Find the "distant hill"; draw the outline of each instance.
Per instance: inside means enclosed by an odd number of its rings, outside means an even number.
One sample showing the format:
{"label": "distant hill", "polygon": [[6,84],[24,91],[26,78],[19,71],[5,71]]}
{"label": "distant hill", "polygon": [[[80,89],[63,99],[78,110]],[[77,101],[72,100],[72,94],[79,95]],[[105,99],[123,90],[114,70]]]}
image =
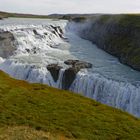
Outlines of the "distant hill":
{"label": "distant hill", "polygon": [[6,18],[11,17],[15,17],[28,18],[48,18],[48,16],[46,15],[39,15],[27,14],[15,13],[1,12],[0,10],[0,18]]}
{"label": "distant hill", "polygon": [[89,18],[95,16],[96,15],[100,15],[98,14],[52,14],[47,16],[50,18],[54,18],[61,19],[69,19],[67,20],[71,19],[81,17]]}
{"label": "distant hill", "polygon": [[27,14],[16,13],[12,13],[0,11],[0,18],[2,19],[3,18],[14,17],[29,18],[48,18],[63,19],[69,19],[67,20],[79,17],[86,17],[87,18],[92,17],[98,14],[55,14],[45,15],[41,15]]}

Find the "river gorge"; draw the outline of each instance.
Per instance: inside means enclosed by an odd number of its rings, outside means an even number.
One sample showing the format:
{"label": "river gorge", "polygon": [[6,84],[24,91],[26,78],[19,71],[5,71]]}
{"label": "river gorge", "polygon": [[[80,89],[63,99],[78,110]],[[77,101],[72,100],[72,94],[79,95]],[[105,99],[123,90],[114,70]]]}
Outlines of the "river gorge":
{"label": "river gorge", "polygon": [[[53,87],[63,89],[67,89],[74,92],[96,100],[97,101],[110,106],[121,109],[134,115],[140,118],[140,73],[132,68],[120,63],[118,59],[97,47],[94,43],[80,36],[77,32],[84,28],[87,24],[77,24],[70,22],[66,20],[36,19],[25,19],[9,18],[4,20],[0,21],[0,69],[17,79],[25,80],[34,83],[40,83],[47,84]],[[78,61],[83,64],[79,66],[77,71],[77,67],[71,66],[66,64],[68,60]],[[47,67],[51,65],[54,65],[54,70],[58,76],[56,79]],[[68,69],[72,68],[72,73],[74,70],[74,74],[68,73],[69,76],[64,78],[66,70],[70,70]],[[63,86],[66,81],[70,82],[67,86]],[[73,79],[70,78],[73,76]]]}

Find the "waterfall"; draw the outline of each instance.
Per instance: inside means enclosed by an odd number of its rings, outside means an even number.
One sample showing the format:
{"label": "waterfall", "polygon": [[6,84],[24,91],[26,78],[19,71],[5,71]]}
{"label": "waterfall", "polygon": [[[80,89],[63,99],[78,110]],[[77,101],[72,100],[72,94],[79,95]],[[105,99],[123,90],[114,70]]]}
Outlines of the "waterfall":
{"label": "waterfall", "polygon": [[106,78],[100,75],[95,73],[96,74],[89,75],[82,72],[81,72],[79,73],[78,73],[76,78],[71,87],[70,90],[76,92],[76,93],[80,93],[83,95],[93,99],[104,104],[118,108],[130,113],[138,117],[140,117],[140,87],[137,87],[131,84],[122,82],[116,81],[109,79]]}
{"label": "waterfall", "polygon": [[[6,59],[0,57],[0,69],[11,75],[14,78],[28,81],[32,83],[42,83],[47,84],[50,86],[58,88],[62,88],[63,75],[66,68],[69,68],[64,63],[65,60],[70,59],[79,59],[70,52],[71,45],[65,38],[65,28],[66,24],[64,21],[63,25],[57,25],[51,24],[45,25],[25,25],[7,26],[1,27],[1,30],[11,32],[14,36],[15,39],[13,44],[17,47],[13,55]],[[90,98],[94,99],[104,104],[118,108],[128,112],[140,118],[140,88],[139,84],[134,84],[130,82],[126,81],[117,80],[98,73],[93,66],[93,70],[89,71],[84,69],[77,73],[76,77],[71,86],[69,90],[83,95]],[[59,72],[59,77],[56,83],[50,73],[47,69],[48,64],[58,64],[63,67]],[[66,32],[69,32],[71,30],[75,31],[75,30],[79,31],[79,29],[84,27],[86,25],[79,25],[78,30],[73,23],[71,26],[66,26]],[[84,54],[84,52],[79,52],[82,50],[78,50],[77,53]],[[76,44],[77,49],[80,48],[83,43],[81,43],[80,47]],[[61,34],[63,30],[64,34]],[[86,41],[85,44],[88,45]],[[132,74],[137,72],[132,72]]]}
{"label": "waterfall", "polygon": [[[122,82],[111,80],[113,79],[108,79],[104,77],[99,74],[95,73],[90,74],[84,71],[80,71],[77,75],[74,81],[69,90],[83,95],[90,98],[95,99],[95,100],[104,104],[118,108],[130,113],[138,117],[140,117],[140,91],[140,87],[138,87],[129,83]],[[1,64],[0,69],[1,69],[10,74],[12,77],[23,80],[26,80],[32,83],[43,83],[53,87],[60,88],[61,90],[62,86],[62,81],[64,70],[65,69],[61,69],[59,75],[57,82],[54,82],[54,81],[49,71],[45,68],[36,68],[35,66],[29,65],[19,64],[14,62],[6,61],[5,63]]]}

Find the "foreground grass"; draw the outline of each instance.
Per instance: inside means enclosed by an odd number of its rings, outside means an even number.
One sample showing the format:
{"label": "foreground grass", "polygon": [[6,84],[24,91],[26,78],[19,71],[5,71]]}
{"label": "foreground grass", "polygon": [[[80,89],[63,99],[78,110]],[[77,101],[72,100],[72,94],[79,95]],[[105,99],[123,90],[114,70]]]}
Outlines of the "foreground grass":
{"label": "foreground grass", "polygon": [[[94,101],[72,93],[67,91],[58,90],[44,85],[38,84],[30,84],[26,82],[12,79],[7,75],[0,71],[0,139],[10,140],[17,139],[21,140],[28,139],[35,139],[39,140],[47,138],[50,139],[56,138],[61,140],[70,139],[102,140],[117,140],[124,139],[131,140],[140,138],[140,120],[135,118],[132,116],[119,110],[103,105]],[[53,137],[47,137],[49,133]],[[29,131],[30,133],[26,132]]]}
{"label": "foreground grass", "polygon": [[14,127],[9,127],[1,128],[0,131],[2,134],[1,136],[0,134],[0,140],[73,140],[65,137],[66,136],[60,135],[52,135],[51,133],[42,131],[41,130],[39,131],[34,129],[30,127],[20,126],[16,126]]}

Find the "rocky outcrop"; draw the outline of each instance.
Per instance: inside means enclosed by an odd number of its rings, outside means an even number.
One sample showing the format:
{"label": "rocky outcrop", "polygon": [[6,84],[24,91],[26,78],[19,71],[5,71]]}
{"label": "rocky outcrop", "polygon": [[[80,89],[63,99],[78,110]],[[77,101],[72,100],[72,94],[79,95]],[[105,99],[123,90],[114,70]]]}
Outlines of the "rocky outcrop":
{"label": "rocky outcrop", "polygon": [[72,60],[70,59],[64,62],[66,65],[70,65],[75,68],[79,70],[85,68],[92,68],[92,64],[84,61],[76,60]]}
{"label": "rocky outcrop", "polygon": [[36,35],[41,35],[34,29],[33,28],[33,33]]}
{"label": "rocky outcrop", "polygon": [[15,39],[12,33],[11,33],[7,31],[8,32],[0,32],[0,57],[7,58],[11,56],[12,54],[13,56],[13,54],[16,49],[15,44],[14,46],[14,41]]}
{"label": "rocky outcrop", "polygon": [[74,68],[75,67],[71,67],[67,69],[66,69],[63,75],[62,84],[62,89],[68,90],[73,82],[75,78],[77,73],[78,73],[78,69]]}
{"label": "rocky outcrop", "polygon": [[60,38],[63,38],[63,31],[60,26],[55,26],[51,25],[51,27],[55,30],[51,32],[57,35],[58,34]]}
{"label": "rocky outcrop", "polygon": [[121,62],[124,64],[131,66],[132,68],[137,70],[140,71],[140,24],[140,15],[103,15],[92,19],[90,22],[84,24],[87,24],[87,26],[83,26],[86,28],[80,29],[79,34],[82,38],[87,39],[91,41],[96,44],[97,44],[98,47],[115,56],[119,58],[120,62]]}
{"label": "rocky outcrop", "polygon": [[57,82],[57,81],[59,77],[59,73],[62,68],[62,67],[57,64],[51,64],[47,66],[47,68],[50,72],[55,82]]}
{"label": "rocky outcrop", "polygon": [[[81,69],[88,68],[92,68],[92,64],[82,61],[78,60],[68,60],[64,62],[65,64],[70,66],[69,68],[65,69],[64,74],[63,72],[62,83],[62,89],[68,90],[75,79],[76,75]],[[51,64],[47,66],[48,71],[50,72],[55,82],[57,82],[57,79],[58,81],[60,70],[64,67],[62,67],[57,64]]]}
{"label": "rocky outcrop", "polygon": [[76,60],[68,60],[64,62],[65,64],[70,65],[71,65],[71,67],[65,70],[64,74],[63,75],[62,84],[62,88],[66,90],[68,90],[75,79],[76,75],[81,69],[88,68],[92,68],[92,64],[82,61]]}

